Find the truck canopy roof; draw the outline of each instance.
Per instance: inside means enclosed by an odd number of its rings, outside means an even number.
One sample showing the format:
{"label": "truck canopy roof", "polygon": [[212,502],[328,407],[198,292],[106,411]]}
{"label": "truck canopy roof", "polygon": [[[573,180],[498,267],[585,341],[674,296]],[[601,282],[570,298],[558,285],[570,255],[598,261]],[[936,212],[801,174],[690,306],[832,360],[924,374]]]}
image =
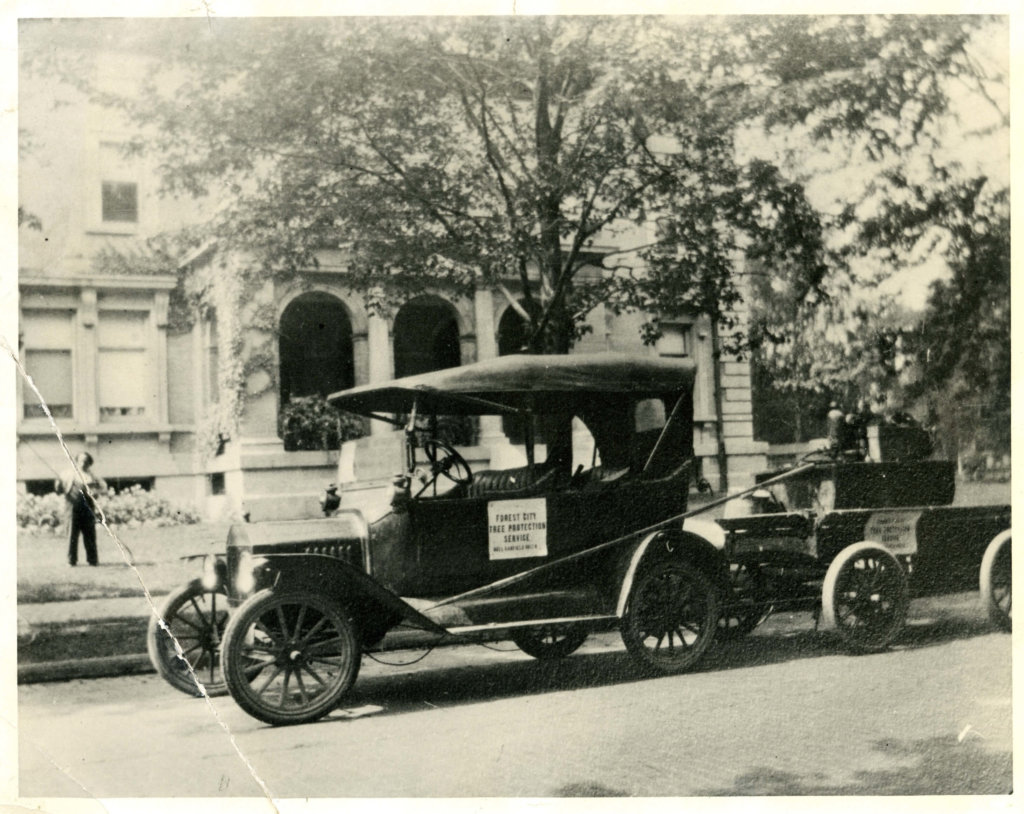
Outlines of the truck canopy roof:
{"label": "truck canopy roof", "polygon": [[616,353],[561,355],[510,355],[462,366],[402,378],[381,384],[363,385],[330,395],[327,400],[341,409],[360,414],[408,412],[416,399],[422,412],[444,415],[466,414],[479,415],[510,413],[526,409],[536,412],[578,412],[597,396],[622,396],[632,399],[663,397],[692,392],[696,366],[691,360]]}

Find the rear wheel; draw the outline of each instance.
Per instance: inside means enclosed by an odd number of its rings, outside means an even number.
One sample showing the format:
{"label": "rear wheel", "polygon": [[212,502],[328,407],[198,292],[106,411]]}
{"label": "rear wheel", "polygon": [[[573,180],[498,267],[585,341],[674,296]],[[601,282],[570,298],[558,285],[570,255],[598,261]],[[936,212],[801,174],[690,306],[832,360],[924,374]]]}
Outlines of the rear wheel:
{"label": "rear wheel", "polygon": [[556,625],[517,630],[511,634],[511,639],[522,651],[535,658],[542,660],[549,660],[563,658],[575,652],[586,640],[588,633],[586,629],[577,627]]}
{"label": "rear wheel", "polygon": [[[155,616],[150,617],[147,633],[147,649],[150,660],[159,675],[178,691],[195,696],[202,695],[197,682],[201,683],[208,696],[224,695],[227,691],[220,666],[220,648],[228,617],[228,600],[223,588],[208,590],[196,579],[166,597],[159,611],[160,619]],[[162,618],[166,627],[160,624]]]}
{"label": "rear wheel", "polygon": [[300,724],[316,720],[334,709],[356,680],[361,660],[361,652],[353,625],[343,608],[321,596],[306,592],[277,593],[265,589],[247,600],[234,614],[225,632],[222,656],[224,673],[231,696],[248,713],[259,720],[276,725]]}
{"label": "rear wheel", "polygon": [[714,639],[719,621],[719,612],[716,592],[710,581],[701,571],[685,562],[673,560],[663,560],[644,567],[630,591],[621,624],[621,635],[629,653],[642,664],[661,673],[675,673],[689,670],[698,663]]}
{"label": "rear wheel", "polygon": [[907,581],[902,567],[893,555],[882,546],[868,542],[861,542],[844,548],[830,565],[823,584],[823,616],[826,624],[834,627],[847,646],[856,652],[874,652],[885,649],[904,627],[909,601]]}
{"label": "rear wheel", "polygon": [[980,569],[980,591],[982,600],[990,620],[1002,630],[1012,631],[1012,554],[1010,533],[1006,532],[997,536],[986,549]]}

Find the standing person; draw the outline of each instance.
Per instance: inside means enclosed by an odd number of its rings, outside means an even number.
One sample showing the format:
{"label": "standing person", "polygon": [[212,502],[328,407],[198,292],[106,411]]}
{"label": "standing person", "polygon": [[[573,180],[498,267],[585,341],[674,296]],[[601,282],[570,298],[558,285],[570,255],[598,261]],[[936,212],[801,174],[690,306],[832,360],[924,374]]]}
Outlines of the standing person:
{"label": "standing person", "polygon": [[103,479],[91,471],[93,459],[89,453],[83,452],[76,457],[77,471],[73,466],[65,471],[55,484],[57,492],[64,495],[68,503],[67,519],[69,534],[68,563],[72,566],[77,565],[78,551],[78,537],[81,532],[83,543],[88,564],[95,567],[98,563],[95,522],[95,503],[92,496],[106,491],[107,486]]}

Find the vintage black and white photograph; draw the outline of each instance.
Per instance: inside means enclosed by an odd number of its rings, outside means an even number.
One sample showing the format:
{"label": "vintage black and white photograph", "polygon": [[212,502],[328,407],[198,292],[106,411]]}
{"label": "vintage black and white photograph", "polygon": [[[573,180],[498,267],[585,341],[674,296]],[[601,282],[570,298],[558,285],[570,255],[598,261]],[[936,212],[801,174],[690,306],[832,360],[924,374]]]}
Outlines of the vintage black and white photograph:
{"label": "vintage black and white photograph", "polygon": [[491,798],[499,809],[528,798],[544,809],[568,798],[661,798],[694,808],[713,798],[883,798],[883,808],[941,794],[949,810],[1008,809],[1013,789],[1011,555],[1010,16],[1006,14],[755,13],[493,14],[285,16],[225,15],[211,3],[184,16],[23,16],[17,20],[17,277],[3,355],[11,384],[17,646],[15,798],[44,812],[119,798],[176,798],[186,806],[338,799]]}

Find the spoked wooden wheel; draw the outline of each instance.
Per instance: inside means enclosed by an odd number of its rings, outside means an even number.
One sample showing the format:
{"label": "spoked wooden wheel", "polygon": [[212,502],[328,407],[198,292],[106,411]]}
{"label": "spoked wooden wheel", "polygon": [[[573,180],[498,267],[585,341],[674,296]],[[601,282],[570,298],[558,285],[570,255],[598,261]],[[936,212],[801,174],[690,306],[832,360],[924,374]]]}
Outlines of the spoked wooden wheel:
{"label": "spoked wooden wheel", "polygon": [[990,620],[1001,629],[1007,631],[1012,631],[1012,560],[1011,537],[1009,530],[995,537],[987,548],[982,561],[980,572],[980,591],[982,600]]}
{"label": "spoked wooden wheel", "polygon": [[717,631],[719,612],[716,590],[700,570],[682,561],[664,560],[644,567],[631,588],[621,626],[621,635],[629,653],[644,665],[663,673],[675,673],[690,669],[698,663],[712,642]]}
{"label": "spoked wooden wheel", "polygon": [[244,710],[257,719],[276,725],[298,724],[316,720],[334,709],[355,681],[360,664],[361,653],[353,625],[342,607],[319,595],[302,592],[277,593],[266,589],[247,600],[234,614],[226,630],[222,654],[224,675],[231,695]]}
{"label": "spoked wooden wheel", "polygon": [[822,591],[822,608],[825,622],[835,628],[847,646],[858,652],[874,652],[886,648],[904,627],[909,601],[907,580],[902,567],[893,555],[882,546],[868,542],[862,542],[844,548],[831,564],[826,574]]}
{"label": "spoked wooden wheel", "polygon": [[[160,616],[166,624],[166,630],[155,616],[150,617],[147,633],[147,649],[150,660],[159,675],[177,690],[195,696],[202,695],[196,681],[201,682],[208,696],[224,695],[227,691],[220,665],[220,648],[229,613],[228,600],[223,588],[208,590],[196,579],[169,595],[159,610]],[[180,656],[174,642],[182,649]]]}
{"label": "spoked wooden wheel", "polygon": [[511,639],[523,652],[540,660],[547,660],[563,658],[574,652],[581,646],[588,636],[587,629],[578,627],[554,625],[550,626],[517,630],[511,634]]}
{"label": "spoked wooden wheel", "polygon": [[734,641],[748,635],[771,614],[773,607],[765,598],[764,580],[757,565],[750,565],[739,563],[731,566],[729,575],[731,594],[723,605],[716,636],[718,641]]}

